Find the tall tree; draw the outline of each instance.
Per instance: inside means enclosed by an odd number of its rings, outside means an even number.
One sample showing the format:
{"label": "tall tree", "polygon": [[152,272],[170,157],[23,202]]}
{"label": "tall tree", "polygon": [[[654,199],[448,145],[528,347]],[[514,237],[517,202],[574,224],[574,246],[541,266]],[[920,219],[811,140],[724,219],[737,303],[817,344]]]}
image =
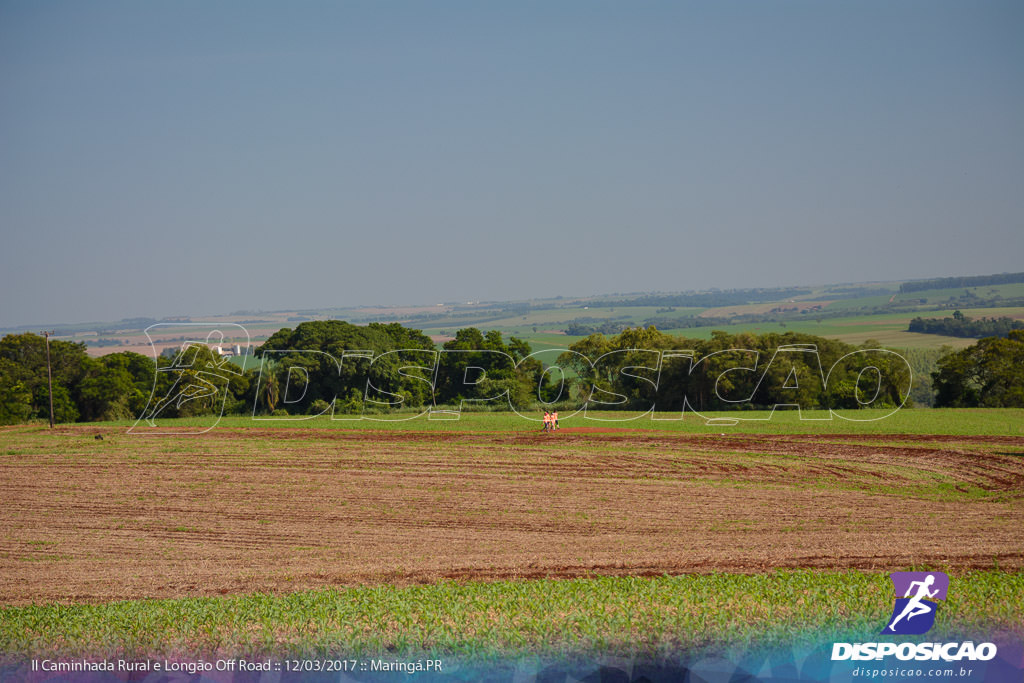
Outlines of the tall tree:
{"label": "tall tree", "polygon": [[943,356],[938,362],[938,370],[932,375],[936,394],[935,406],[940,407],[1024,407],[1024,330],[1010,331],[1007,338],[988,337],[969,347]]}

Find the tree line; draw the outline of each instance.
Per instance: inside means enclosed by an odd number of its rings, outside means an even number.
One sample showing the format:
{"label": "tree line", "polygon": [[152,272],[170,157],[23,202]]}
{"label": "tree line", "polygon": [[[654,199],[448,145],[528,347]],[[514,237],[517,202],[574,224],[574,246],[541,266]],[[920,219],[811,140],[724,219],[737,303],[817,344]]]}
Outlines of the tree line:
{"label": "tree line", "polygon": [[1024,329],[1024,323],[1008,317],[974,319],[956,310],[951,317],[946,317],[941,319],[916,317],[909,322],[908,331],[922,333],[971,338],[998,337],[1007,337],[1012,330]]}
{"label": "tree line", "polygon": [[[910,380],[908,364],[897,354],[871,351],[876,345],[857,346],[800,333],[732,334],[716,331],[705,341],[664,334],[654,327],[626,329],[615,335],[594,334],[575,342],[559,355],[534,353],[527,341],[466,327],[438,349],[424,333],[395,323],[360,326],[334,320],[306,322],[274,333],[256,352],[263,365],[243,371],[202,343],[184,345],[174,355],[155,358],[127,351],[91,358],[84,344],[50,339],[54,411],[57,422],[124,420],[146,417],[186,417],[216,413],[264,415],[381,412],[445,405],[508,407],[531,410],[547,405],[616,410],[716,410],[768,408],[778,405],[840,409],[905,405]],[[1015,330],[1005,338],[987,338],[966,349],[943,354],[931,376],[936,406],[1024,406],[1024,330]],[[0,338],[0,424],[14,424],[49,417],[45,339],[26,332]]]}
{"label": "tree line", "polygon": [[877,344],[858,347],[842,342],[800,333],[732,334],[715,330],[708,340],[688,339],[662,333],[654,327],[628,329],[615,336],[592,335],[569,346],[557,364],[571,370],[574,377],[571,383],[579,403],[598,409],[722,411],[736,409],[769,409],[779,406],[796,406],[802,409],[857,409],[869,403],[872,408],[909,406],[910,367],[897,353],[877,349]]}
{"label": "tree line", "polygon": [[[155,365],[153,360],[137,353],[124,352],[93,358],[87,355],[85,344],[51,339],[50,350],[53,379],[53,407],[56,421],[63,422],[126,419],[138,416],[144,408],[153,388]],[[8,335],[0,339],[0,424],[12,424],[49,416],[49,407],[45,339],[39,335],[25,333]]]}
{"label": "tree line", "polygon": [[541,384],[541,399],[546,395],[543,364],[532,357],[530,344],[513,336],[506,341],[499,331],[482,332],[476,328],[464,328],[442,346],[443,353],[437,354],[433,341],[421,332],[395,323],[360,326],[333,320],[306,323],[274,333],[257,352],[271,361],[255,397],[255,404],[269,411],[286,410],[290,413],[320,414],[334,404],[334,412],[354,414],[366,410],[390,410],[464,402],[484,402],[506,394],[513,406],[525,407],[537,399],[533,388]]}
{"label": "tree line", "polygon": [[[475,328],[462,329],[444,345],[439,369],[430,364],[436,350],[433,341],[421,332],[395,323],[360,326],[334,320],[307,322],[277,331],[258,350],[263,366],[243,370],[201,343],[184,344],[174,353],[153,358],[127,351],[91,358],[84,343],[50,340],[55,420],[63,422],[199,416],[222,411],[227,414],[320,414],[333,404],[336,412],[385,411],[442,403],[489,400],[506,393],[515,406],[525,406],[548,397],[549,388],[533,389],[544,384],[542,362],[531,357],[530,344],[514,337],[504,340],[498,331],[483,333]],[[0,339],[0,425],[48,418],[49,406],[45,338],[28,332]]]}

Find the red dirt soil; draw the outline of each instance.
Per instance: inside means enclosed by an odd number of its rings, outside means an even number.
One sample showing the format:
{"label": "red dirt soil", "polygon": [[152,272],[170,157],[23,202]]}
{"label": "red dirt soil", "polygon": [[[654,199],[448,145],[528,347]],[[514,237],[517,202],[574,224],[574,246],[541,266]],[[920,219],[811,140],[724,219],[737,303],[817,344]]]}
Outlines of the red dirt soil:
{"label": "red dirt soil", "polygon": [[1024,568],[1024,439],[1019,437],[682,435],[653,432],[564,429],[557,439],[541,433],[458,433],[300,429],[216,429],[202,436],[145,438],[93,426],[28,431],[0,430],[0,603],[19,604],[42,601],[96,602],[114,599],[296,590],[322,586],[466,579],[561,577],[598,573],[639,575],[715,571],[749,572],[792,567],[891,570],[925,564],[941,568]]}

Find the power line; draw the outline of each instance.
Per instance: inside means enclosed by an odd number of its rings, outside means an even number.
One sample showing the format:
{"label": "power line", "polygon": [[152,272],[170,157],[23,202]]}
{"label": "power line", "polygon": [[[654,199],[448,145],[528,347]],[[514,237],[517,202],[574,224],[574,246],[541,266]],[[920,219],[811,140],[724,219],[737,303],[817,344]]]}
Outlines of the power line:
{"label": "power line", "polygon": [[54,414],[53,401],[52,378],[51,360],[50,355],[49,337],[55,333],[55,331],[42,331],[41,333],[45,339],[48,377],[49,403],[49,423],[51,430],[54,426]]}

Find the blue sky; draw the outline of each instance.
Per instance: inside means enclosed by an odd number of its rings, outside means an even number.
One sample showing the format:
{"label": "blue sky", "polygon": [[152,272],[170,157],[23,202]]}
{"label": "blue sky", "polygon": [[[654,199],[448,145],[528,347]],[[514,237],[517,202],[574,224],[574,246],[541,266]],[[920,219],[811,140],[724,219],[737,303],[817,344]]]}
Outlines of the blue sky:
{"label": "blue sky", "polygon": [[1024,5],[1018,2],[789,2],[627,3],[311,2],[37,3],[0,2],[0,262],[0,326],[276,309],[806,284],[1024,271]]}

